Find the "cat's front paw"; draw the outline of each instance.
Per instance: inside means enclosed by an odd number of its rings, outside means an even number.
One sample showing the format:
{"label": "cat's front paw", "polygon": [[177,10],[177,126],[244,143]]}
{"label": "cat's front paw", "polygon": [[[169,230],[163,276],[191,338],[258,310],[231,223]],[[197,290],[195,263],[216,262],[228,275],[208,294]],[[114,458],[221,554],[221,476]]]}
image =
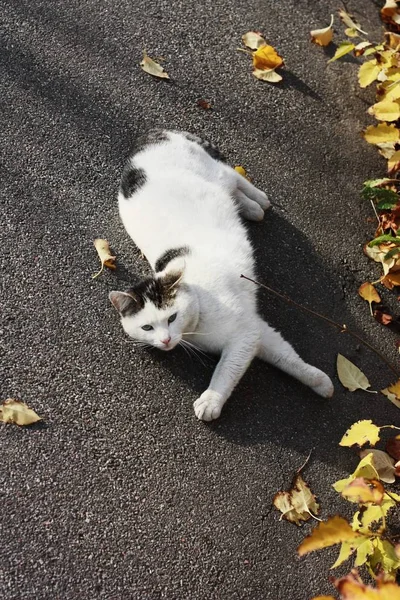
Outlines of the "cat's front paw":
{"label": "cat's front paw", "polygon": [[215,391],[208,389],[195,401],[193,405],[195,414],[198,419],[208,422],[218,418],[220,416],[222,408],[224,404],[221,394]]}
{"label": "cat's front paw", "polygon": [[334,387],[332,382],[328,375],[318,369],[313,382],[313,384],[311,387],[315,393],[325,398],[331,398],[334,392]]}

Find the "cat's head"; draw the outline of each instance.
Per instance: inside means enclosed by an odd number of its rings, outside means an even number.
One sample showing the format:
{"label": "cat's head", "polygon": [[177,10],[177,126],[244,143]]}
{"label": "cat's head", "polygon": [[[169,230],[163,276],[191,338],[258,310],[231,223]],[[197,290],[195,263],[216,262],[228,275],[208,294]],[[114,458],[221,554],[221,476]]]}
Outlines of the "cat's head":
{"label": "cat's head", "polygon": [[165,351],[171,350],[181,341],[183,332],[190,318],[190,297],[187,286],[182,283],[183,271],[176,269],[169,272],[160,274],[142,281],[137,285],[125,292],[113,291],[109,294],[110,300],[119,313],[124,331],[131,337]]}

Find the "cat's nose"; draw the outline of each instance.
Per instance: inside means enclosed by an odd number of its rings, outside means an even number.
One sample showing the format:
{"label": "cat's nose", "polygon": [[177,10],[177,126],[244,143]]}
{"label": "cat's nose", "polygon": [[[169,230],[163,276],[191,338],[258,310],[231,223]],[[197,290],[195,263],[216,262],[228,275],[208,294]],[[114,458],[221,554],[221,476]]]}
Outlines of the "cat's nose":
{"label": "cat's nose", "polygon": [[169,338],[162,339],[161,342],[162,343],[166,345],[167,347],[170,341],[171,341],[171,337],[167,337]]}

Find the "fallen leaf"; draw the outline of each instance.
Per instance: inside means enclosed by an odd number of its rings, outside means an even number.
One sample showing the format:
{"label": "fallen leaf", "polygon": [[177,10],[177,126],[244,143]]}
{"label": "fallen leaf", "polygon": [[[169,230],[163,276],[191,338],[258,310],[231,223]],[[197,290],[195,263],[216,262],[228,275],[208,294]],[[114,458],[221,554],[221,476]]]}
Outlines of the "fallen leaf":
{"label": "fallen leaf", "polygon": [[265,45],[258,48],[253,54],[253,65],[255,70],[269,70],[274,69],[283,65],[284,61],[283,59],[271,45]]}
{"label": "fallen leaf", "polygon": [[393,316],[389,314],[378,309],[374,309],[373,314],[374,318],[381,324],[385,326],[388,326],[393,320]]}
{"label": "fallen leaf", "polygon": [[393,458],[386,452],[376,449],[364,449],[359,454],[362,459],[369,454],[372,454],[373,458],[373,464],[375,468],[378,473],[380,480],[386,483],[393,483],[395,480],[395,468],[394,466],[395,462]]}
{"label": "fallen leaf", "polygon": [[314,495],[299,473],[295,478],[290,490],[278,492],[273,499],[273,504],[282,514],[281,519],[283,518],[300,526],[301,521],[306,521],[318,514],[319,506]]}
{"label": "fallen leaf", "polygon": [[304,539],[298,548],[297,552],[301,556],[313,551],[324,548],[347,541],[356,540],[363,536],[354,531],[346,520],[338,515],[330,518],[325,522],[319,523],[309,536]]}
{"label": "fallen leaf", "polygon": [[367,378],[361,370],[349,360],[341,354],[338,354],[337,359],[337,372],[339,379],[343,386],[352,391],[359,389],[367,390],[371,385]]}
{"label": "fallen leaf", "polygon": [[111,269],[116,269],[116,265],[114,263],[116,259],[116,256],[111,255],[111,252],[109,243],[106,239],[96,238],[94,241],[94,245],[98,253],[99,257],[101,261],[101,269],[97,273],[92,276],[92,278],[98,277],[102,272],[105,266]]}
{"label": "fallen leaf", "polygon": [[253,71],[253,75],[258,79],[266,81],[272,83],[277,83],[283,80],[282,76],[277,73],[276,73],[274,69],[266,69],[262,70],[258,69],[254,69]]}
{"label": "fallen leaf", "polygon": [[395,144],[393,143],[383,143],[381,144],[377,144],[378,150],[381,155],[385,158],[388,159],[392,157],[396,150],[395,149]]}
{"label": "fallen leaf", "polygon": [[[375,116],[378,120],[385,121],[397,121],[400,117],[400,107],[399,103],[394,101],[388,100],[383,100],[371,106],[367,111],[370,115]],[[364,64],[369,64],[368,62]],[[365,87],[364,85],[360,87]]]}
{"label": "fallen leaf", "polygon": [[388,162],[388,173],[391,175],[400,170],[400,150],[396,150],[389,159]]}
{"label": "fallen leaf", "polygon": [[335,16],[331,15],[331,20],[330,25],[322,29],[317,29],[310,32],[311,37],[311,41],[316,44],[322,46],[327,46],[332,41],[333,35],[333,27],[334,17]]}
{"label": "fallen leaf", "polygon": [[260,32],[250,31],[242,36],[242,40],[243,44],[252,50],[256,50],[263,46],[267,45],[265,40]]}
{"label": "fallen leaf", "polygon": [[147,73],[151,75],[159,78],[170,79],[169,76],[162,66],[156,62],[147,55],[145,50],[143,54],[143,59],[140,63],[140,67]]}
{"label": "fallen leaf", "polygon": [[338,12],[339,16],[342,21],[349,29],[358,31],[359,32],[365,35],[369,35],[364,31],[362,30],[360,24],[356,21],[354,17],[341,8]]}
{"label": "fallen leaf", "polygon": [[400,587],[392,582],[385,582],[381,580],[377,580],[377,588],[373,588],[363,583],[352,573],[342,578],[334,581],[334,585],[340,594],[341,600],[400,600]]}
{"label": "fallen leaf", "polygon": [[369,441],[373,447],[380,439],[380,427],[373,424],[371,420],[360,420],[352,425],[346,432],[339,443],[339,445],[349,447],[355,445],[362,446]]}
{"label": "fallen leaf", "polygon": [[352,524],[353,531],[357,531],[366,535],[376,532],[383,522],[383,518],[386,517],[389,511],[396,506],[396,499],[392,498],[390,498],[386,493],[380,506],[371,504],[370,505],[361,507],[361,509],[354,514]]}
{"label": "fallen leaf", "polygon": [[386,42],[389,47],[396,50],[399,48],[400,44],[400,35],[392,32],[384,32],[387,41]]}
{"label": "fallen leaf", "polygon": [[372,125],[367,127],[363,135],[365,139],[368,143],[374,144],[378,144],[392,142],[397,143],[399,140],[399,130],[393,124],[389,125],[384,123],[381,123],[375,126]]}
{"label": "fallen leaf", "polygon": [[331,568],[336,568],[344,562],[356,551],[368,541],[361,537],[354,540],[346,541],[342,542],[338,557],[334,564],[333,564]]}
{"label": "fallen leaf", "polygon": [[386,0],[385,6],[381,8],[381,17],[384,22],[388,23],[395,28],[399,29],[400,21],[400,10],[398,5],[395,0]]}
{"label": "fallen leaf", "polygon": [[386,258],[389,247],[382,245],[370,247],[368,244],[364,246],[364,251],[367,256],[376,262],[380,262],[382,264],[384,275],[388,274],[390,270],[395,264],[395,259],[393,258],[388,259]]}
{"label": "fallen leaf", "polygon": [[14,423],[20,426],[25,426],[30,425],[41,420],[39,416],[23,402],[12,398],[9,398],[4,401],[0,407],[0,421],[4,423]]}
{"label": "fallen leaf", "polygon": [[208,100],[202,99],[198,99],[197,101],[197,105],[203,109],[206,110],[212,109],[212,104]]}
{"label": "fallen leaf", "polygon": [[371,315],[373,314],[372,309],[372,301],[377,303],[381,302],[381,298],[375,288],[371,283],[367,282],[362,284],[358,290],[359,295],[369,303]]}
{"label": "fallen leaf", "polygon": [[378,76],[382,68],[380,65],[378,65],[376,60],[371,60],[361,65],[358,74],[358,78],[359,84],[361,88],[365,88],[378,78]]}
{"label": "fallen leaf", "polygon": [[380,282],[388,289],[392,289],[396,286],[400,286],[400,273],[393,273],[389,272],[382,278],[381,278]]}
{"label": "fallen leaf", "polygon": [[240,165],[236,165],[234,168],[235,171],[245,178],[250,181],[250,180],[245,169]]}
{"label": "fallen leaf", "polygon": [[343,489],[342,496],[350,501],[365,504],[371,503],[379,506],[382,502],[384,494],[384,488],[382,484],[379,480],[368,480],[360,477],[355,479]]}
{"label": "fallen leaf", "polygon": [[328,59],[328,63],[330,63],[339,59],[347,54],[353,50],[354,50],[355,46],[354,44],[346,41],[347,42],[341,42],[338,47],[333,57],[329,60]]}
{"label": "fallen leaf", "polygon": [[318,596],[316,597],[315,597],[311,600],[334,600],[336,599],[332,596]]}
{"label": "fallen leaf", "polygon": [[393,404],[399,408],[400,408],[400,381],[399,379],[396,383],[382,390],[381,389],[381,393],[385,395]]}
{"label": "fallen leaf", "polygon": [[[386,446],[386,450],[389,455],[396,461],[400,460],[400,435],[388,439]],[[396,383],[400,384],[400,381]]]}
{"label": "fallen leaf", "polygon": [[361,460],[357,466],[354,472],[348,477],[344,479],[338,481],[333,484],[333,488],[340,494],[346,486],[358,477],[362,477],[366,479],[378,479],[379,476],[374,466],[373,462],[373,458],[372,454],[369,454]]}
{"label": "fallen leaf", "polygon": [[374,548],[374,552],[369,561],[369,566],[372,572],[376,575],[384,574],[386,579],[394,580],[397,574],[397,571],[400,566],[400,561],[396,553],[393,545],[389,541],[376,537],[373,540]]}
{"label": "fallen leaf", "polygon": [[357,58],[358,57],[364,54],[367,48],[373,47],[371,43],[367,41],[363,41],[356,45],[354,49],[354,54]]}

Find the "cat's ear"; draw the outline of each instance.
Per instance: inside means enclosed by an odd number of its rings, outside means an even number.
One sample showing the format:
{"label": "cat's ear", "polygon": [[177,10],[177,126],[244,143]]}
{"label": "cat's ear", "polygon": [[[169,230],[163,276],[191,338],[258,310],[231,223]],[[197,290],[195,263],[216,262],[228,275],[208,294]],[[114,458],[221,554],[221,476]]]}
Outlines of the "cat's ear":
{"label": "cat's ear", "polygon": [[141,304],[140,299],[136,293],[132,291],[128,292],[112,291],[109,294],[109,298],[111,302],[116,309],[122,316],[126,316],[137,312],[141,309]]}
{"label": "cat's ear", "polygon": [[171,290],[178,287],[183,277],[185,268],[185,261],[181,259],[178,261],[174,261],[174,265],[169,271],[168,269],[163,273],[162,278],[162,284],[167,290]]}

